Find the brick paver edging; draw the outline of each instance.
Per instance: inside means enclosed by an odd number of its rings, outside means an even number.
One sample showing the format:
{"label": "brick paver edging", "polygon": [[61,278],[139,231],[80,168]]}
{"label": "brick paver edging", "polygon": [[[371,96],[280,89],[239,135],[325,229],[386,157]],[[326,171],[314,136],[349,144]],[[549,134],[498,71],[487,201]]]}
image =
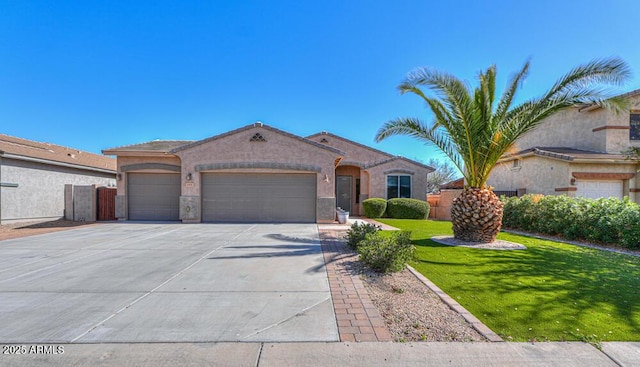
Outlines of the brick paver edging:
{"label": "brick paver edging", "polygon": [[492,342],[505,342],[499,335],[494,332],[472,314],[446,293],[443,291],[436,285],[412,267],[407,265],[409,271],[432,291],[447,305],[463,317],[471,326],[488,340]]}
{"label": "brick paver edging", "polygon": [[391,336],[386,326],[385,322],[372,302],[354,266],[354,262],[357,261],[357,255],[347,247],[343,238],[345,232],[326,229],[319,229],[322,249],[340,338],[342,342],[354,341],[358,342],[371,341],[392,341]]}

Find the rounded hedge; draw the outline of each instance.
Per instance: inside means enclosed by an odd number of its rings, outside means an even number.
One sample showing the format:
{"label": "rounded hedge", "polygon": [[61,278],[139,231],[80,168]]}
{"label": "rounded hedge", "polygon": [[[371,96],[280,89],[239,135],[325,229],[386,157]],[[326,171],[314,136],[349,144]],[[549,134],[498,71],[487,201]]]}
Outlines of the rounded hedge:
{"label": "rounded hedge", "polygon": [[392,218],[399,219],[427,219],[430,209],[429,204],[425,201],[407,198],[394,198],[387,201],[387,215]]}
{"label": "rounded hedge", "polygon": [[364,210],[364,213],[367,218],[381,218],[384,214],[386,210],[387,206],[387,200],[380,198],[371,198],[365,200],[362,202]]}

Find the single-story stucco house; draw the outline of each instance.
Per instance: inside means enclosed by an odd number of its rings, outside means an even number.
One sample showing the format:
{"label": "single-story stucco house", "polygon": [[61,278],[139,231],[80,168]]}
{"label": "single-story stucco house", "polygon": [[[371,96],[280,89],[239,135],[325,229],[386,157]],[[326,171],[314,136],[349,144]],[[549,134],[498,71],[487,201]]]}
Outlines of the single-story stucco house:
{"label": "single-story stucco house", "polygon": [[630,107],[627,112],[619,113],[594,106],[577,106],[563,110],[549,117],[536,129],[528,133],[516,142],[516,149],[503,157],[491,173],[488,184],[498,191],[516,190],[533,194],[556,195],[560,194],[590,198],[609,197],[629,197],[631,201],[640,202],[640,180],[637,173],[640,167],[637,159],[630,159],[624,152],[631,147],[640,147],[640,89],[622,95],[630,99]]}
{"label": "single-story stucco house", "polygon": [[116,180],[116,160],[110,157],[48,143],[38,142],[0,134],[0,223],[38,220],[57,219],[65,216],[65,185],[82,185],[115,186]]}
{"label": "single-story stucco house", "polygon": [[326,132],[318,133],[305,138],[257,122],[232,131],[197,141],[155,141],[103,150],[104,154],[117,156],[117,177],[116,216],[122,220],[180,220],[186,222],[237,221],[274,222],[330,222],[334,221],[336,205],[356,216],[362,214],[362,200],[373,197],[405,197],[425,200],[426,175],[434,169],[419,162],[392,155]]}

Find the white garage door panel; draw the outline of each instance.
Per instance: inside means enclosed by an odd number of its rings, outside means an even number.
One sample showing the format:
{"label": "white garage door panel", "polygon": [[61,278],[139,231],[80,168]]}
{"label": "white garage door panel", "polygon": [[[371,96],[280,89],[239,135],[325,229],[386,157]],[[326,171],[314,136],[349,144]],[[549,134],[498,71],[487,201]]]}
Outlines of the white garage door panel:
{"label": "white garage door panel", "polygon": [[623,185],[621,180],[577,180],[577,196],[588,198],[599,198],[603,197],[606,198],[610,197],[621,198],[623,197]]}
{"label": "white garage door panel", "polygon": [[179,220],[180,174],[135,173],[131,173],[127,175],[128,187],[128,198],[129,220]]}
{"label": "white garage door panel", "polygon": [[202,175],[202,207],[203,221],[239,221],[270,222],[315,222],[316,184],[316,174],[217,174],[207,173]]}

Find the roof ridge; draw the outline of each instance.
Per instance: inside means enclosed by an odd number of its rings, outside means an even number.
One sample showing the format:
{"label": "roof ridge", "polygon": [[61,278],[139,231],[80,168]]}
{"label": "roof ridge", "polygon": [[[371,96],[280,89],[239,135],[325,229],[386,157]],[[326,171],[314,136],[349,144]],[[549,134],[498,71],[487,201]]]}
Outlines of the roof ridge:
{"label": "roof ridge", "polygon": [[153,139],[155,140],[150,140],[142,142],[136,143],[117,146],[102,150],[105,151],[123,148],[133,146],[145,144],[147,144],[160,141],[161,142],[185,142],[185,146],[187,142],[194,142],[198,140],[192,140],[172,139]]}
{"label": "roof ridge", "polygon": [[[105,157],[104,155],[68,146],[47,142],[41,142],[29,139],[23,138],[18,137],[6,134],[0,134],[0,141],[9,144],[47,151],[54,153],[55,152],[50,147],[61,148],[65,150],[70,150],[75,151],[78,153],[91,154],[96,156]],[[16,142],[4,139],[3,137],[6,137],[18,140],[19,141],[25,141],[31,144],[25,144],[20,142]],[[48,149],[37,145],[45,145],[49,147]]]}
{"label": "roof ridge", "polygon": [[17,137],[5,134],[0,134],[0,155],[17,159],[36,159],[45,160],[54,164],[71,164],[78,167],[82,167],[90,169],[111,170],[115,171],[116,165],[115,159],[101,154],[62,145],[46,142],[39,142],[34,140]]}
{"label": "roof ridge", "polygon": [[172,149],[169,153],[174,153],[216,140],[258,127],[275,132],[288,137],[299,140],[303,142],[317,147],[323,149],[335,152],[336,153],[343,154],[345,153],[336,148],[319,143],[302,136],[291,133],[271,126],[259,121],[230,131],[229,131],[203,139]]}

